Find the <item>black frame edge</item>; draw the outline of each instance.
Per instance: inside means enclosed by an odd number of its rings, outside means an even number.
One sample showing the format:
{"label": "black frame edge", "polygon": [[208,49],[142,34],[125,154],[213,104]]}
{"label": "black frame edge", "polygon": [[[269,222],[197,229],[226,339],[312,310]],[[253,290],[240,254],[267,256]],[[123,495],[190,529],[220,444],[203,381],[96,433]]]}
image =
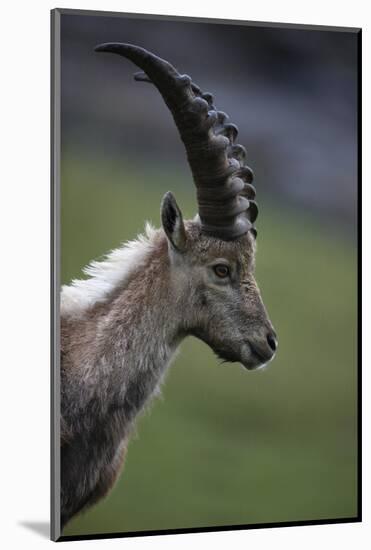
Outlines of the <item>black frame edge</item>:
{"label": "black frame edge", "polygon": [[359,29],[357,36],[357,134],[357,147],[358,151],[357,158],[357,228],[357,315],[358,319],[357,334],[357,424],[357,450],[358,454],[357,459],[357,511],[361,522],[362,520],[362,29]]}
{"label": "black frame edge", "polygon": [[220,532],[260,529],[276,528],[302,526],[311,526],[337,524],[356,523],[361,522],[361,518],[357,517],[319,520],[310,520],[266,523],[246,525],[241,525],[206,527],[177,529],[138,531],[126,532],[104,533],[81,535],[63,535],[58,538],[56,542],[63,542],[83,540],[97,540],[115,538],[126,538],[152,536],[156,536],[197,533]]}

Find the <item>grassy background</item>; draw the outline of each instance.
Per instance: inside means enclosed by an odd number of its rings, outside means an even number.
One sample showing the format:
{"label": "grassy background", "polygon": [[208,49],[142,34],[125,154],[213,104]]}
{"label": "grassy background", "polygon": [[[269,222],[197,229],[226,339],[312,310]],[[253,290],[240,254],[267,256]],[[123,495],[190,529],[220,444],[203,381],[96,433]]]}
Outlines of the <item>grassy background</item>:
{"label": "grassy background", "polygon": [[[268,369],[250,374],[238,365],[219,365],[207,346],[191,337],[184,342],[163,386],[163,398],[156,401],[137,423],[137,433],[130,443],[125,469],[113,491],[104,501],[72,521],[63,532],[67,535],[124,531],[179,528],[350,517],[356,515],[356,248],[329,220],[326,227],[302,212],[296,213],[276,207],[258,190],[259,198],[257,277],[264,300],[279,336],[279,349],[275,360]],[[173,190],[186,218],[193,216],[196,208],[192,186],[188,176],[163,166],[151,166],[151,171],[123,162],[64,153],[62,168],[62,282],[81,276],[80,270],[86,263],[142,231],[147,218],[159,226],[159,207],[162,194],[169,189]]]}

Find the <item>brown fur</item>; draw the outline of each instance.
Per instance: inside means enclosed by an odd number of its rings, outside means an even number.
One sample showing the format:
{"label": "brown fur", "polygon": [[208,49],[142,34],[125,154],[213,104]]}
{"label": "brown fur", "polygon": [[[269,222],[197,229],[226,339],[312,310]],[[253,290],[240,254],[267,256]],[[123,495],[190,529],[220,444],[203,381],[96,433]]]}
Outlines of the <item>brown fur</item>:
{"label": "brown fur", "polygon": [[[62,526],[77,513],[96,502],[110,491],[121,469],[131,429],[135,418],[158,388],[167,366],[182,339],[188,335],[194,335],[208,343],[220,356],[231,361],[240,361],[248,368],[255,368],[264,361],[254,352],[255,347],[267,354],[267,361],[271,358],[266,338],[273,330],[260,296],[254,277],[255,242],[252,236],[247,234],[234,241],[224,241],[204,236],[198,222],[187,222],[185,228],[179,211],[175,224],[172,213],[171,224],[166,225],[166,233],[158,231],[153,238],[153,248],[144,266],[133,270],[129,278],[102,301],[76,315],[64,315],[61,320],[61,408],[62,456],[61,493]],[[226,283],[218,280],[213,270],[213,264],[221,259],[231,267],[231,279]]]}

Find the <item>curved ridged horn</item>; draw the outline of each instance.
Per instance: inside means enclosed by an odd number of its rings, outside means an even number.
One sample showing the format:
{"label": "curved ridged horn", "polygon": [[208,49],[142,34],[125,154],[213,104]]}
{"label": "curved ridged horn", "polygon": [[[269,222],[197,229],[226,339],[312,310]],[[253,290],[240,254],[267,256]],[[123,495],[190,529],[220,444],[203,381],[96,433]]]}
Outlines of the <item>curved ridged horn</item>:
{"label": "curved ridged horn", "polygon": [[129,59],[143,71],[135,74],[135,79],[153,83],[158,89],[171,112],[184,144],[196,187],[199,215],[204,233],[226,240],[235,239],[251,229],[257,215],[257,206],[253,199],[256,192],[251,184],[254,175],[250,168],[244,165],[246,150],[235,142],[238,132],[237,126],[228,122],[228,115],[215,109],[213,96],[202,91],[191,79],[188,75],[182,75],[168,62],[140,47],[131,44],[117,43],[105,43],[97,46],[94,51],[115,53]]}

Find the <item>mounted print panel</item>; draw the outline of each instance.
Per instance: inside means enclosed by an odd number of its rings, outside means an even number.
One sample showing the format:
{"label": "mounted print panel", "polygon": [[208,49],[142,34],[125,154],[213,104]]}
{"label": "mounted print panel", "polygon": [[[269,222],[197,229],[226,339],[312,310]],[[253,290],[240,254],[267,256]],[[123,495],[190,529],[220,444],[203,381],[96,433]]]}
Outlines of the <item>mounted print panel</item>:
{"label": "mounted print panel", "polygon": [[52,12],[52,193],[53,235],[52,488],[52,539],[63,540],[352,521],[361,520],[359,415],[358,304],[359,111],[360,29],[304,26],[56,9]]}

